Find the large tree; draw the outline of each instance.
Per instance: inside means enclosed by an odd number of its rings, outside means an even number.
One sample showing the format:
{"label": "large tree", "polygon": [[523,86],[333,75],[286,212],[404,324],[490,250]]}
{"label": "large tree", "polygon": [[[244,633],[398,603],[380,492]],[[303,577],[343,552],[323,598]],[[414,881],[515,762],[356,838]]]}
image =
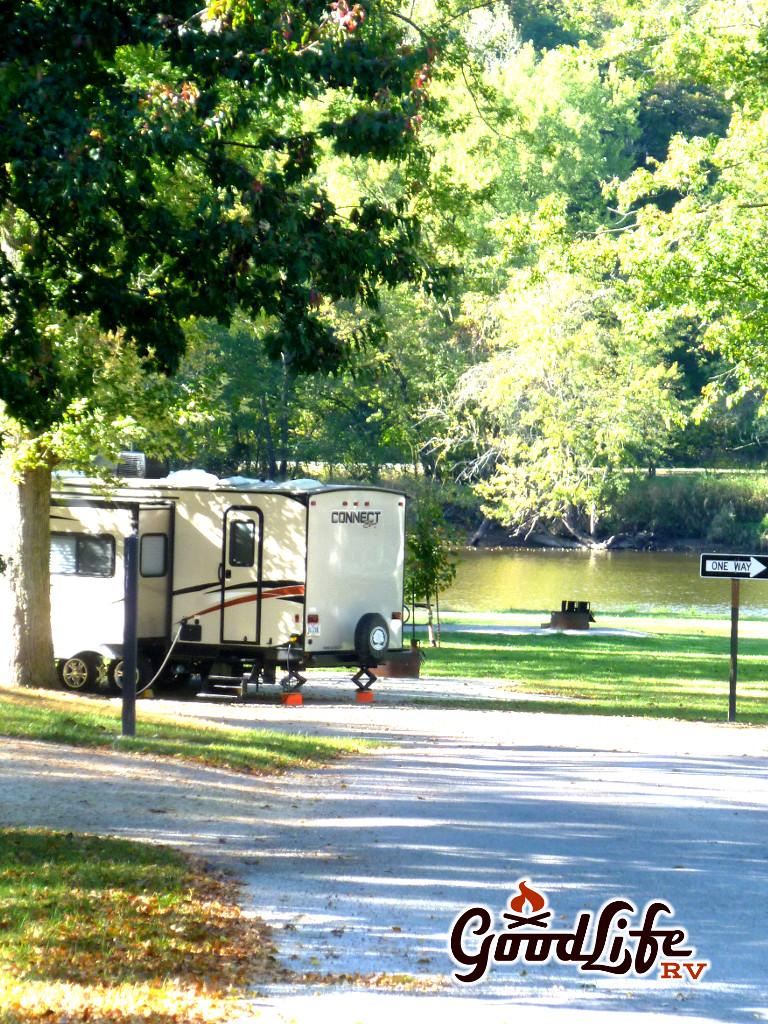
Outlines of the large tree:
{"label": "large tree", "polygon": [[463,467],[463,474],[484,497],[486,514],[524,534],[543,529],[563,529],[589,547],[599,543],[599,526],[613,499],[629,481],[629,471],[655,464],[669,443],[671,427],[680,420],[680,407],[675,396],[677,368],[668,368],[655,350],[623,334],[612,308],[616,300],[610,287],[595,287],[572,277],[553,274],[538,287],[502,297],[496,305],[493,329],[494,355],[465,373],[447,411],[451,426],[446,445],[449,455],[470,443],[473,453]]}
{"label": "large tree", "polygon": [[[688,345],[725,357],[705,394],[711,403],[726,396],[730,405],[743,395],[765,394],[768,378],[765,338],[768,327],[768,263],[765,240],[768,224],[768,197],[766,193],[768,125],[768,67],[765,44],[768,37],[768,4],[763,0],[735,0],[728,4],[700,0],[686,3],[664,0],[640,11],[637,4],[626,5],[634,12],[612,42],[614,56],[628,63],[645,62],[648,84],[658,88],[670,81],[690,82],[723,100],[718,120],[705,119],[694,134],[689,127],[671,140],[668,150],[615,188],[621,220],[587,249],[602,252],[602,268],[617,281],[624,297],[623,320],[632,331],[648,339],[670,329],[686,336]],[[726,132],[722,125],[722,111],[731,117]]]}
{"label": "large tree", "polygon": [[[346,0],[288,0],[276,7],[263,0],[218,1],[203,9],[188,0],[31,0],[0,6],[0,397],[4,413],[5,526],[2,547],[12,615],[3,621],[14,682],[39,685],[52,680],[52,649],[45,611],[48,591],[47,520],[51,468],[56,456],[46,440],[73,404],[93,393],[94,375],[86,338],[70,326],[88,322],[99,332],[122,332],[149,369],[174,372],[184,351],[184,321],[203,316],[227,322],[237,309],[269,319],[265,350],[297,370],[338,367],[361,338],[341,339],[318,312],[322,300],[350,300],[376,309],[378,288],[404,282],[429,286],[435,279],[417,255],[418,227],[402,210],[351,193],[338,209],[311,175],[324,148],[354,156],[407,157],[418,149],[418,119],[426,107],[436,43],[422,33],[406,37],[407,24],[376,3],[348,5]],[[309,98],[323,111],[309,122],[304,114]]]}

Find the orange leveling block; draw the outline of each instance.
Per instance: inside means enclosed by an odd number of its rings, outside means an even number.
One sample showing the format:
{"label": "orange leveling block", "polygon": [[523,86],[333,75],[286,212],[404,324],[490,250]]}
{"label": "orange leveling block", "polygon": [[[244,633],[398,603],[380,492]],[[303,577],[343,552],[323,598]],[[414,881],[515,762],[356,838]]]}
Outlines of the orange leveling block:
{"label": "orange leveling block", "polygon": [[303,696],[299,693],[292,692],[294,693],[283,693],[281,696],[282,704],[288,706],[303,706]]}

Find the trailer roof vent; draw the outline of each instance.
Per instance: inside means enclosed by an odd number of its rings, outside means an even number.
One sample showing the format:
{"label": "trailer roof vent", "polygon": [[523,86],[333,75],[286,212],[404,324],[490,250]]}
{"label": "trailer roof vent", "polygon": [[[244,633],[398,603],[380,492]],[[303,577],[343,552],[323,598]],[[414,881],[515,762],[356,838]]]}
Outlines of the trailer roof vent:
{"label": "trailer roof vent", "polygon": [[143,453],[129,452],[121,452],[118,456],[118,462],[116,470],[117,475],[123,477],[129,477],[142,478],[146,477],[146,457]]}

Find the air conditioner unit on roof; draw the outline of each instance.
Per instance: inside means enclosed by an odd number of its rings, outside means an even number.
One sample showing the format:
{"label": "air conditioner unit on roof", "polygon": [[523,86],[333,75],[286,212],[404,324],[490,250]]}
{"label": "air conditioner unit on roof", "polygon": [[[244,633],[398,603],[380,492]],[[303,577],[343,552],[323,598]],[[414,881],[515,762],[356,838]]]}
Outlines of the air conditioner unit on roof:
{"label": "air conditioner unit on roof", "polygon": [[132,452],[121,452],[118,456],[118,462],[116,471],[117,475],[122,477],[145,478],[147,473],[146,458],[145,454]]}

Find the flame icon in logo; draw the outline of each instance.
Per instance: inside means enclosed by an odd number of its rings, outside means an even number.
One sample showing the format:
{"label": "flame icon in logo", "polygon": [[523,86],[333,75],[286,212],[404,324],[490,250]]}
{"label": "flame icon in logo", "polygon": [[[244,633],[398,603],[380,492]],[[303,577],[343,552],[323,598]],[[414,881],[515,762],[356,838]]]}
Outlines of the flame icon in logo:
{"label": "flame icon in logo", "polygon": [[518,914],[522,913],[526,903],[529,902],[532,914],[536,914],[546,906],[546,899],[539,893],[528,885],[526,880],[521,880],[518,885],[520,895],[511,899],[509,904],[512,911]]}

